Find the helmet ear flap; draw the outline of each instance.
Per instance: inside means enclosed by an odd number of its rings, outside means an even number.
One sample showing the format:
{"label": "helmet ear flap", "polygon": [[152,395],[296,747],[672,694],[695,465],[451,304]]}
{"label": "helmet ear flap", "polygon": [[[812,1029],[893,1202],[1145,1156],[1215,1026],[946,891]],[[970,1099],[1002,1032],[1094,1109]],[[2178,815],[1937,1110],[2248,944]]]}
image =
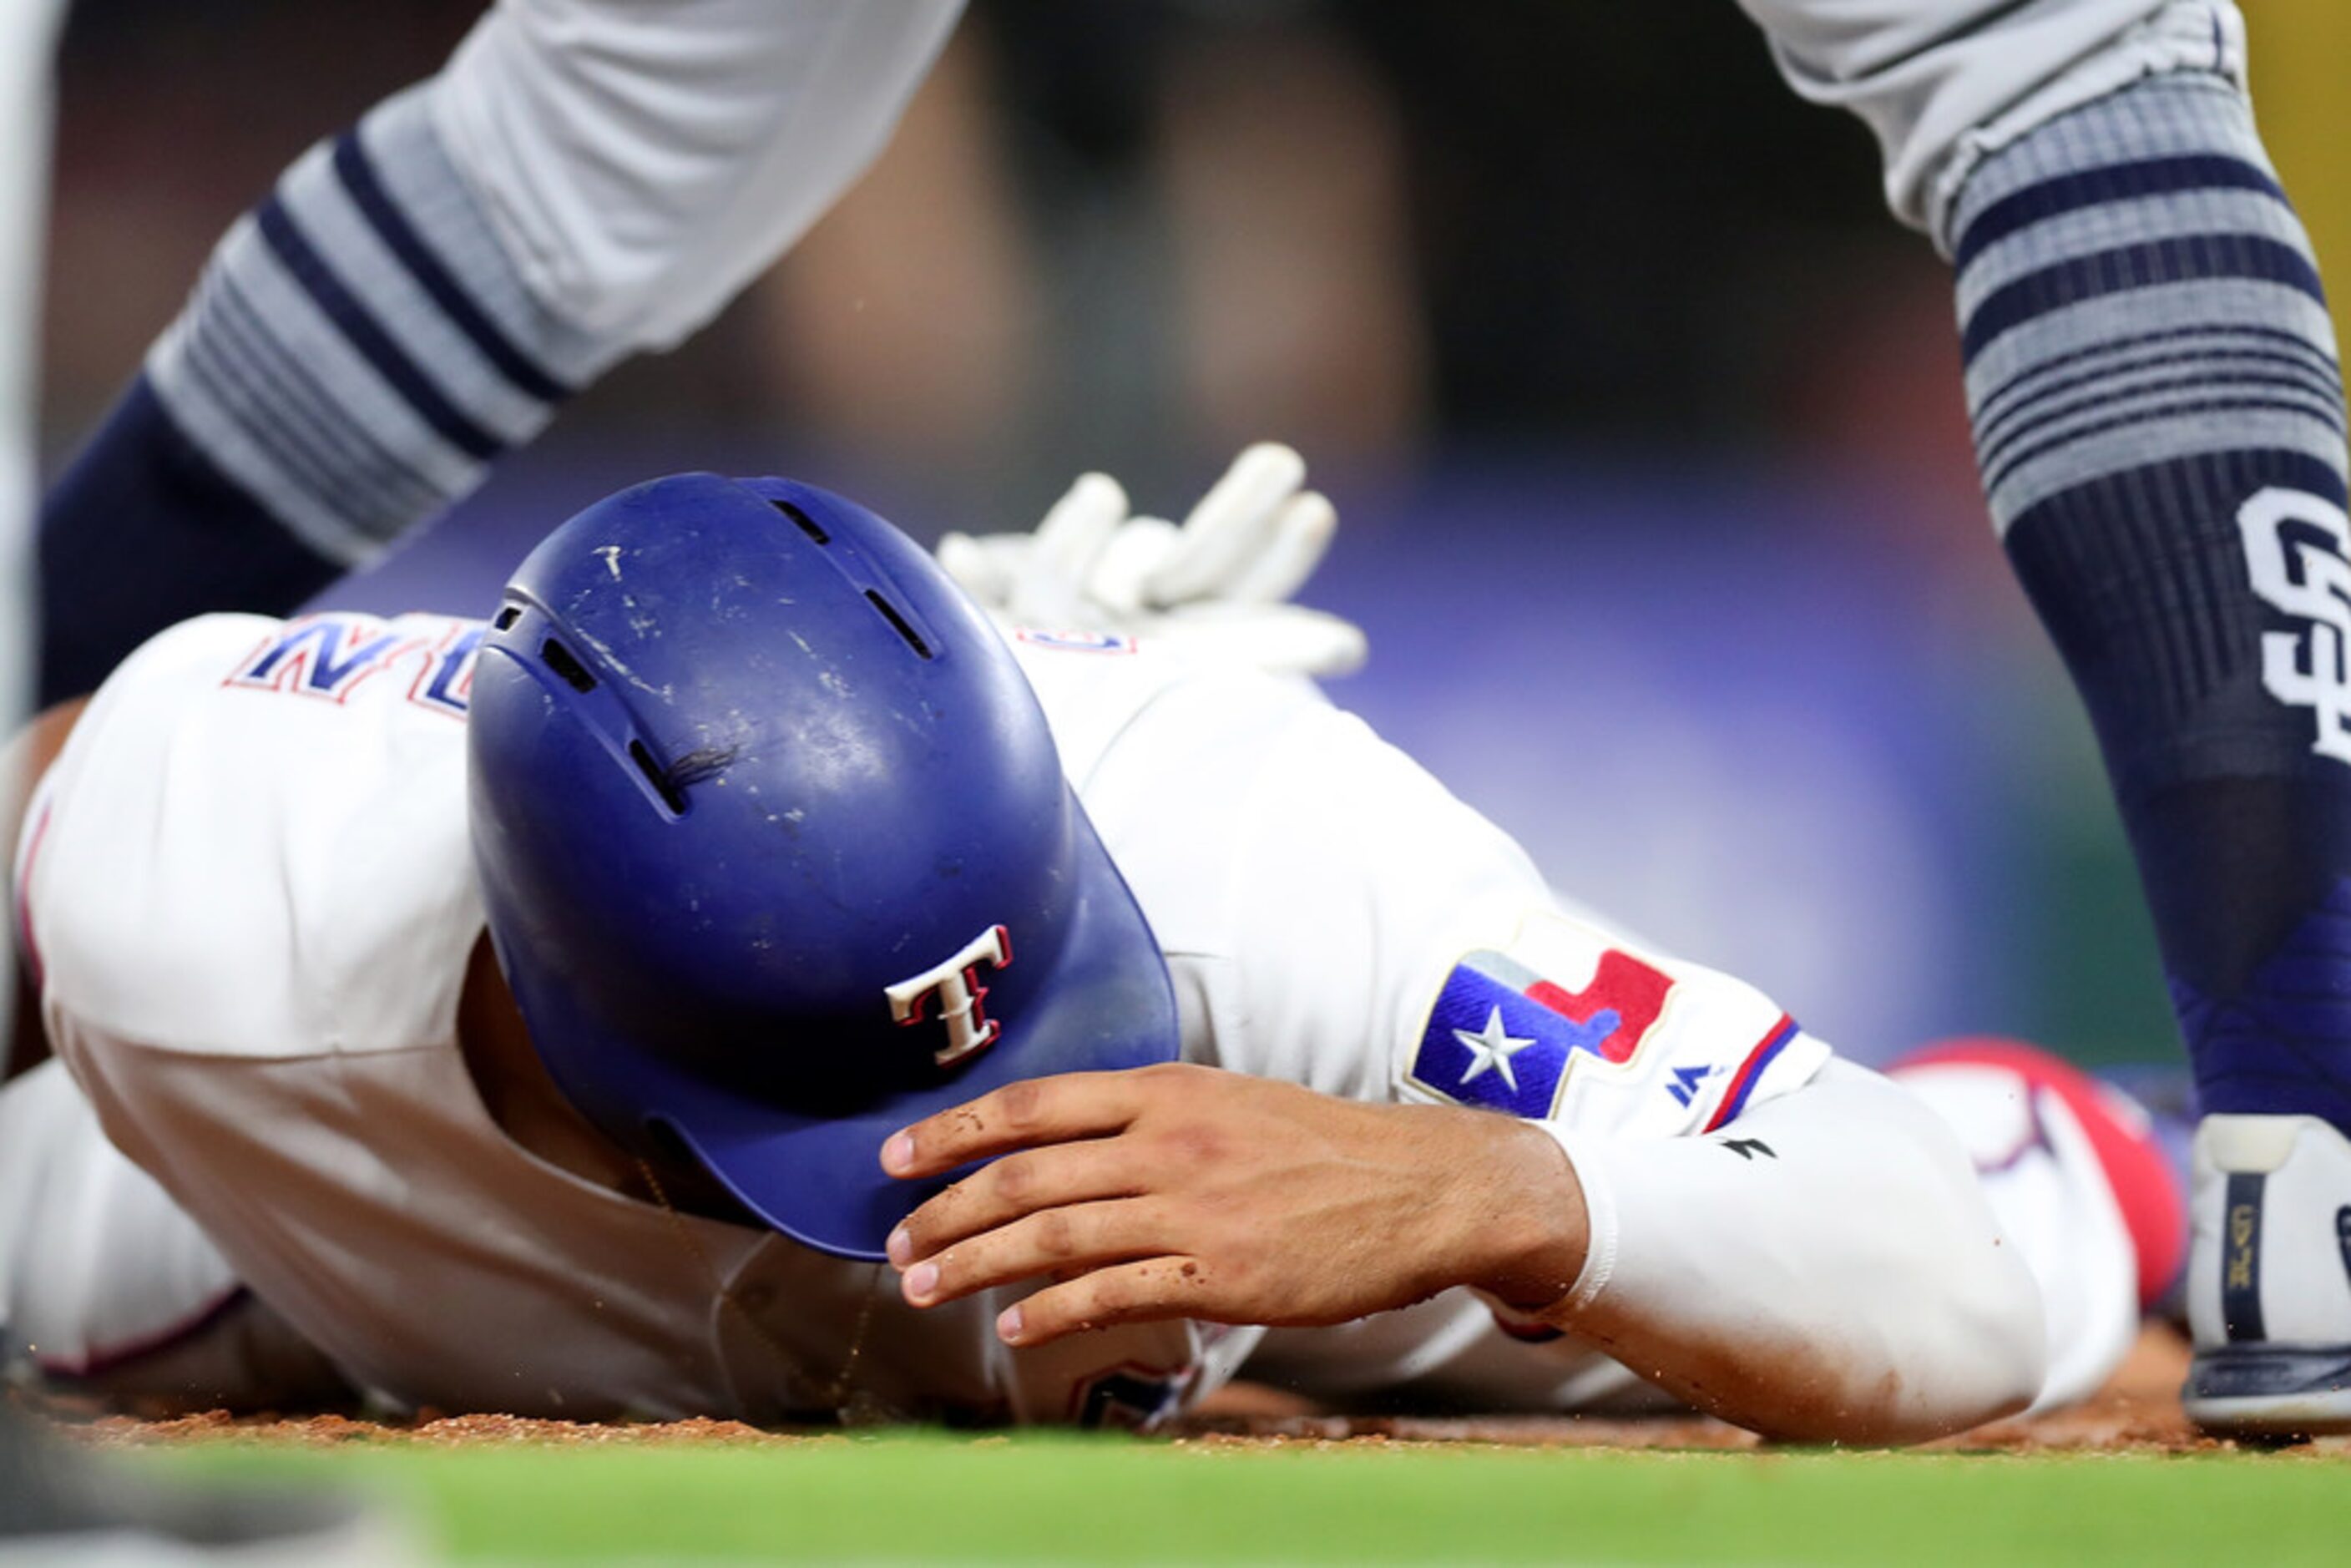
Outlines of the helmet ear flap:
{"label": "helmet ear flap", "polygon": [[893,1127],[1020,1076],[1169,1060],[1176,1043],[1172,990],[1148,927],[1071,793],[1037,700],[998,636],[923,551],[863,507],[808,486],[697,475],[656,481],[611,497],[558,528],[519,568],[482,644],[468,727],[474,842],[489,928],[538,1053],[565,1093],[608,1137],[649,1158],[690,1154],[769,1222],[817,1247],[869,1257],[921,1191],[882,1176],[873,1151]]}

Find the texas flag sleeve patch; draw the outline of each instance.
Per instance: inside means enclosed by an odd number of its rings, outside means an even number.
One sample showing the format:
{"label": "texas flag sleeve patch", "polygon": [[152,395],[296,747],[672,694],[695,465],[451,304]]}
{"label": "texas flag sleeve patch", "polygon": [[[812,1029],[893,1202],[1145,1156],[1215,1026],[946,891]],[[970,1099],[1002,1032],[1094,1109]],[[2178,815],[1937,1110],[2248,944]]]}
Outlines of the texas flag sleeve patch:
{"label": "texas flag sleeve patch", "polygon": [[1754,987],[1701,966],[1641,955],[1604,931],[1560,911],[1531,914],[1505,943],[1459,953],[1437,986],[1428,1012],[1398,1040],[1402,1092],[1610,1135],[1670,1136],[1709,1132],[1809,1080],[1832,1053]]}
{"label": "texas flag sleeve patch", "polygon": [[1617,948],[1604,950],[1588,984],[1573,993],[1503,953],[1482,949],[1464,955],[1443,984],[1413,1060],[1410,1077],[1419,1087],[1462,1104],[1479,1105],[1535,1120],[1554,1116],[1564,1084],[1579,1054],[1620,1066],[1634,1058],[1665,1010],[1675,983],[1667,974]]}

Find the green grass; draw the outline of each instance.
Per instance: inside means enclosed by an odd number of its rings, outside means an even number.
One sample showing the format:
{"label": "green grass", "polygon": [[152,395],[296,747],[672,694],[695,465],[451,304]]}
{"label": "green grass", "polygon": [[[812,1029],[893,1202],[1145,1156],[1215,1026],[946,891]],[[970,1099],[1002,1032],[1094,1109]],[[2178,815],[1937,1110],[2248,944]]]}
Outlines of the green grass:
{"label": "green grass", "polygon": [[2351,1528],[2351,1466],[2281,1455],[2059,1457],[1663,1453],[1473,1448],[1235,1449],[1054,1436],[980,1441],[936,1436],[886,1436],[781,1448],[353,1447],[321,1452],[223,1443],[154,1461],[192,1471],[358,1479],[405,1499],[453,1560],[535,1563],[749,1562],[1386,1563],[1427,1561],[1611,1563],[1994,1564],[2175,1562],[2225,1568],[2345,1562]]}

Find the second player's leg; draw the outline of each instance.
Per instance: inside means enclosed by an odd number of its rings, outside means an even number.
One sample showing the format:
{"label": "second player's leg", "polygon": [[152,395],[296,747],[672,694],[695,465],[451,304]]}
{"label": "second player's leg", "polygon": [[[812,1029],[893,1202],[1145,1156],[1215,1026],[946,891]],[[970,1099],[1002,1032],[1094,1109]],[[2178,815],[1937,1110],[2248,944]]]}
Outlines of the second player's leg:
{"label": "second player's leg", "polygon": [[152,350],[144,370],[45,502],[40,529],[44,701],[88,691],[145,637],[186,616],[220,608],[283,613],[470,489],[499,454],[535,436],[564,398],[630,352],[670,346],[706,320],[832,203],[880,149],[952,25],[959,0],[698,0],[651,8],[620,0],[559,0],[493,9],[439,74],[306,154],[220,244],[191,303]]}
{"label": "second player's leg", "polygon": [[[2199,1349],[2189,1408],[2210,1426],[2244,1431],[2351,1428],[2351,1285],[2340,1266],[2335,1215],[2351,1193],[2351,1014],[2336,999],[2351,987],[2351,561],[2340,371],[2312,248],[2265,157],[2244,92],[2242,22],[2227,0],[1980,8],[1980,24],[1930,37],[1917,27],[1928,7],[1879,0],[1881,29],[1829,30],[1805,0],[1750,0],[1798,89],[1855,110],[1880,132],[1897,213],[1928,228],[1955,258],[1969,399],[1987,496],[2008,552],[2091,710],[2153,913],[2207,1121],[2199,1139],[2189,1303]],[[2114,30],[2085,49],[2078,29],[2095,21]]]}

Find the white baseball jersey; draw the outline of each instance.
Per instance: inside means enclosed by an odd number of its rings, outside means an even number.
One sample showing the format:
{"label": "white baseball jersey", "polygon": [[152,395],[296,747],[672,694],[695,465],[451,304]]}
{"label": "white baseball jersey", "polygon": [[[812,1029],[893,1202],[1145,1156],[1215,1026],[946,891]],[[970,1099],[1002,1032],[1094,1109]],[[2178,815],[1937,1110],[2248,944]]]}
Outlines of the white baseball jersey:
{"label": "white baseball jersey", "polygon": [[[54,1068],[43,1113],[52,1184],[117,1193],[138,1224],[47,1228],[16,1253],[16,1322],[50,1367],[71,1374],[142,1347],[214,1295],[247,1287],[359,1385],[401,1404],[548,1413],[778,1416],[820,1406],[855,1350],[857,1398],[890,1409],[1063,1420],[1114,1405],[1151,1412],[1227,1375],[1253,1338],[1162,1324],[1011,1353],[989,1331],[999,1299],[918,1312],[902,1304],[889,1270],[817,1254],[779,1237],[645,1207],[542,1163],[504,1136],[483,1109],[455,1044],[455,1015],[465,958],[483,931],[465,812],[465,698],[478,622],[331,614],[292,622],[221,615],[185,623],[147,644],[99,693],[41,789],[20,846],[20,908],[52,1038],[113,1143],[162,1188],[149,1192],[82,1133]],[[1554,907],[1539,875],[1510,840],[1303,683],[1192,670],[1114,639],[1016,638],[1085,805],[1151,921],[1176,978],[1186,1056],[1364,1100],[1460,1101],[1550,1120],[1566,1135],[1655,1139],[1698,1131],[1806,1081],[1829,1053],[1740,981],[1628,950]],[[1594,1373],[1590,1355],[1510,1348],[1533,1404]],[[1489,1313],[1461,1298],[1419,1314],[1457,1353],[1496,1335]],[[158,1214],[195,1222],[161,1238]]]}

